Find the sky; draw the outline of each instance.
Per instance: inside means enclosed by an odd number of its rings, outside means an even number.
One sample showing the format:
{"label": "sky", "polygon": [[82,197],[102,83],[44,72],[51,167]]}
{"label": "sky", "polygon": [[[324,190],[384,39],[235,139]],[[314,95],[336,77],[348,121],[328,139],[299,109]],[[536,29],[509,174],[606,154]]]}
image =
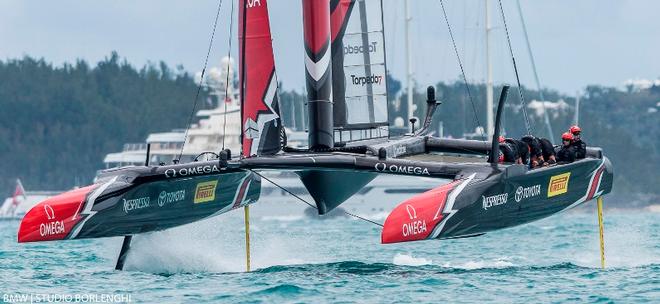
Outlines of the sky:
{"label": "sky", "polygon": [[[95,63],[107,57],[113,50],[136,66],[163,61],[172,66],[181,65],[192,73],[202,69],[219,0],[176,1],[164,0],[120,1],[116,0],[64,0],[60,1],[0,0],[0,60],[15,59],[26,55],[43,59],[56,65],[81,59]],[[660,9],[660,1],[637,1],[569,0],[543,1],[520,0],[542,87],[554,89],[572,95],[590,84],[622,87],[625,80],[638,78],[657,79],[660,75],[660,19],[656,16]],[[439,0],[410,0],[412,63],[415,83],[418,89],[437,82],[459,80],[460,71],[443,16]],[[301,0],[270,0],[269,6],[277,72],[285,90],[301,90],[304,85],[304,68]],[[445,6],[469,82],[483,82],[485,78],[485,0],[444,0]],[[387,65],[394,77],[403,80],[405,76],[404,1],[384,0]],[[490,0],[492,62],[494,82],[516,84],[498,2]],[[534,79],[515,0],[502,0],[521,79],[524,85],[535,87]],[[220,58],[227,55],[232,1],[224,0],[209,62],[211,66],[218,65]],[[234,17],[233,36],[235,40],[236,23]],[[237,53],[235,42],[232,57]]]}

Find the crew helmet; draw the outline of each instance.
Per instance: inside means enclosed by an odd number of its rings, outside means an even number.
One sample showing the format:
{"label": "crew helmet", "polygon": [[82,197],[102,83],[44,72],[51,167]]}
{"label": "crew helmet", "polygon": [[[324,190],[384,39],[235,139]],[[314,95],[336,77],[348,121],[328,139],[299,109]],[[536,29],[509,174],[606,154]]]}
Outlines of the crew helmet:
{"label": "crew helmet", "polygon": [[573,134],[578,133],[576,132],[581,132],[581,128],[579,126],[575,125],[574,125],[570,127],[570,133]]}

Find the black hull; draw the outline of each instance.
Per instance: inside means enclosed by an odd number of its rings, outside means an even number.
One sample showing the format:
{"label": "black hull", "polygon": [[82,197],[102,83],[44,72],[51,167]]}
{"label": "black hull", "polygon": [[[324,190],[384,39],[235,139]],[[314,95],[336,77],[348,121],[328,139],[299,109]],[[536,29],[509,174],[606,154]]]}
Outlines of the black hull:
{"label": "black hull", "polygon": [[22,221],[18,237],[19,242],[107,237],[129,235],[162,230],[195,222],[258,201],[260,193],[260,179],[252,172],[245,170],[229,170],[214,174],[170,177],[165,177],[164,173],[154,175],[149,173],[135,176],[137,172],[133,170],[124,170],[111,177],[106,178],[94,185],[73,191],[73,195],[62,194],[49,199],[37,205],[28,212]]}
{"label": "black hull", "polygon": [[[607,166],[604,160],[586,159],[575,163],[559,166],[528,171],[524,174],[508,177],[506,173],[500,175],[496,175],[472,185],[458,197],[456,207],[458,211],[445,225],[446,233],[439,233],[442,238],[483,233],[524,224],[541,219],[578,205],[610,191],[612,182],[611,166]],[[550,181],[553,176],[559,176],[566,173],[570,173],[565,193],[550,196]],[[588,193],[592,185],[591,175],[600,167],[609,168],[610,174],[604,173],[600,182],[600,191],[589,197]],[[485,198],[494,196],[506,193],[507,200],[504,204],[487,207],[488,203],[484,203]]]}
{"label": "black hull", "polygon": [[476,171],[452,183],[430,191],[436,193],[421,194],[404,202],[393,211],[385,222],[382,238],[383,243],[390,243],[428,239],[465,237],[521,225],[541,219],[571,208],[610,192],[612,188],[613,175],[611,163],[605,159],[585,159],[569,164],[532,170],[528,170],[521,165],[512,165],[501,171],[493,170],[485,176]]}

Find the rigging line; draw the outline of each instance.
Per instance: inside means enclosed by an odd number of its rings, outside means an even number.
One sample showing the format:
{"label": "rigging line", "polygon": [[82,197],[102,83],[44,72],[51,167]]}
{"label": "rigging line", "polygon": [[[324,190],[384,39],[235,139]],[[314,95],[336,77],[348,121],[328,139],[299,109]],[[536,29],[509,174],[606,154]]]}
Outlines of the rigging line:
{"label": "rigging line", "polygon": [[544,118],[544,120],[548,134],[548,137],[552,144],[553,132],[552,127],[549,118],[549,116],[546,110],[544,94],[543,93],[537,71],[534,57],[532,52],[531,45],[528,35],[522,9],[520,4],[520,0],[517,0],[516,2],[525,39],[528,53],[530,58],[531,63],[536,85],[539,92]]}
{"label": "rigging line", "polygon": [[521,103],[527,134],[532,135],[532,129],[530,125],[530,121],[526,110],[526,106],[523,94],[517,67],[512,47],[509,33],[504,12],[501,0],[498,0],[499,6],[506,35],[508,45],[510,53],[515,74]]}
{"label": "rigging line", "polygon": [[[270,179],[255,171],[251,169],[247,169],[250,171],[264,179],[287,193],[293,196],[302,202],[313,208],[318,210],[318,209],[315,205],[310,203],[306,200],[290,191],[282,186],[276,183]],[[355,214],[353,214],[342,209],[343,213],[344,213],[348,215],[367,222],[374,224],[378,226],[383,227],[383,225],[374,221],[365,218]]]}
{"label": "rigging line", "polygon": [[234,3],[234,1],[231,1],[232,5],[231,6],[230,25],[229,30],[228,50],[227,55],[228,60],[227,63],[226,79],[225,86],[225,94],[223,102],[224,104],[223,123],[222,146],[222,150],[225,150],[226,126],[227,116],[226,118],[227,112],[228,90],[230,85],[229,82],[229,74],[231,63],[231,54],[233,33],[232,28],[233,30]]}
{"label": "rigging line", "polygon": [[466,90],[471,104],[474,112],[475,119],[480,128],[478,128],[479,131],[483,140],[487,139],[483,131],[483,126],[482,128],[478,117],[478,113],[472,97],[472,96],[466,76],[462,62],[454,39],[453,32],[446,13],[443,0],[439,0],[442,8],[444,18],[446,22],[452,43],[455,53],[457,57],[462,76],[464,81]]}
{"label": "rigging line", "polygon": [[183,152],[188,134],[198,100],[204,79],[205,73],[208,63],[208,61],[212,47],[215,34],[219,17],[219,16],[223,1],[219,0],[219,2],[213,26],[212,32],[209,43],[203,69],[201,74],[200,81],[198,85],[194,100],[193,107],[190,113],[188,121],[184,135],[183,143],[181,147],[180,152],[178,156],[177,162],[180,162]]}

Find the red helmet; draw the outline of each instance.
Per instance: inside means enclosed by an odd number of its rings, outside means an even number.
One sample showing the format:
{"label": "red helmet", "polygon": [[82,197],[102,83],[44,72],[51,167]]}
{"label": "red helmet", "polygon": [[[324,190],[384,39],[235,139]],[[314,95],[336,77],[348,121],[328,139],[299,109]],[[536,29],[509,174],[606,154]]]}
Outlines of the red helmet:
{"label": "red helmet", "polygon": [[571,140],[573,139],[573,135],[571,133],[567,132],[566,132],[562,134],[562,140]]}
{"label": "red helmet", "polygon": [[581,132],[581,128],[576,125],[574,125],[570,127],[570,132],[571,134],[575,134],[577,132]]}
{"label": "red helmet", "polygon": [[505,141],[505,137],[501,135],[498,137],[498,139],[499,143],[503,143]]}

